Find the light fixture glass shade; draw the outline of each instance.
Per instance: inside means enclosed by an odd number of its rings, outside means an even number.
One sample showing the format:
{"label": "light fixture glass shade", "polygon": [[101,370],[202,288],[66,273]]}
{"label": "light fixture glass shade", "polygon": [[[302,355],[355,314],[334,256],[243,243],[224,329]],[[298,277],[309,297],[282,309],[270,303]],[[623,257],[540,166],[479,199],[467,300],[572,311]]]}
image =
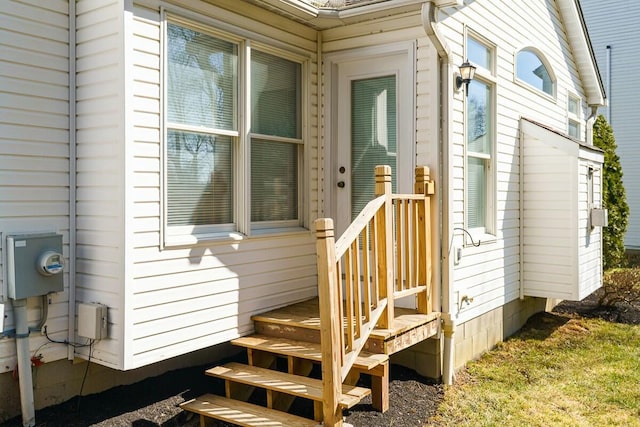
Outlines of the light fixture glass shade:
{"label": "light fixture glass shade", "polygon": [[461,74],[461,79],[466,83],[470,82],[474,77],[476,69],[476,67],[470,64],[467,59],[463,64],[459,66],[460,76]]}

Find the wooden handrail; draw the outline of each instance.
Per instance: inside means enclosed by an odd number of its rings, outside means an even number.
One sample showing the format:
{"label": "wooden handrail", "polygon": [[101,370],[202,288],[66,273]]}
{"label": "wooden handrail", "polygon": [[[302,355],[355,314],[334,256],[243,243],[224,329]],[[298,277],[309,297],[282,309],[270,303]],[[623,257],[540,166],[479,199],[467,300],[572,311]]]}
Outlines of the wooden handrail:
{"label": "wooden handrail", "polygon": [[415,194],[391,194],[391,167],[378,165],[375,169],[375,199],[368,203],[336,242],[334,238],[333,220],[326,218],[316,220],[318,275],[322,351],[323,357],[322,370],[324,389],[323,409],[325,426],[342,426],[342,414],[339,406],[340,388],[374,327],[387,328],[392,325],[394,317],[394,299],[416,294],[418,312],[429,313],[432,308],[430,204],[429,195],[433,194],[433,182],[429,180],[429,170],[425,167],[416,168]]}

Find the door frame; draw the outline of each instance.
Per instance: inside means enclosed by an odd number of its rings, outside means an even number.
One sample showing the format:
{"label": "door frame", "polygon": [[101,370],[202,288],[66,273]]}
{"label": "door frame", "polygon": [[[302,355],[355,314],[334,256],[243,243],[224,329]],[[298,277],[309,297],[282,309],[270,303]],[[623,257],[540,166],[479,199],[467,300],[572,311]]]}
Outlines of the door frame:
{"label": "door frame", "polygon": [[320,165],[323,169],[321,187],[323,194],[318,213],[320,217],[334,217],[336,210],[336,195],[337,177],[334,160],[339,129],[337,101],[339,97],[337,92],[341,64],[370,59],[383,58],[387,56],[402,54],[406,57],[405,61],[397,67],[408,77],[399,80],[397,98],[409,112],[398,121],[398,145],[403,141],[410,141],[409,155],[412,160],[411,172],[415,166],[416,140],[416,96],[415,92],[416,72],[416,41],[405,41],[383,45],[359,48],[326,54],[324,58],[323,74],[324,78],[324,141],[320,148]]}

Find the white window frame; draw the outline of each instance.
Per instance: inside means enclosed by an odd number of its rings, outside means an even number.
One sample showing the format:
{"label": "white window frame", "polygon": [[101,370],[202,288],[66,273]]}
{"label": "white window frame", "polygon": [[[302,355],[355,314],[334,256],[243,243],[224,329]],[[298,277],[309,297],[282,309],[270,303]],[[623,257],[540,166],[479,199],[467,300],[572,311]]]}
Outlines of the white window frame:
{"label": "white window frame", "polygon": [[[217,241],[240,240],[252,236],[286,234],[298,232],[308,232],[306,221],[308,214],[305,197],[308,179],[305,166],[308,156],[307,113],[309,59],[279,47],[270,46],[264,38],[244,31],[233,32],[223,25],[217,26],[216,22],[206,23],[162,10],[161,50],[161,204],[161,247],[191,246],[203,243],[207,244]],[[222,134],[233,137],[233,187],[234,197],[232,225],[200,225],[168,226],[167,141],[168,129],[201,131],[201,129],[186,129],[190,126],[168,125],[167,78],[167,26],[169,22],[238,44],[238,83],[236,117],[238,125],[236,131],[222,131]],[[249,132],[251,125],[250,107],[251,103],[251,70],[250,63],[252,50],[259,50],[290,61],[299,63],[301,67],[300,89],[300,121],[301,133],[300,138],[286,138]],[[251,138],[296,144],[302,148],[298,150],[298,194],[297,219],[284,221],[251,222]]]}
{"label": "white window frame", "polygon": [[[465,55],[467,51],[468,39],[471,38],[488,49],[490,56],[490,70],[472,62],[477,67],[474,79],[490,88],[491,97],[489,101],[491,108],[491,127],[489,135],[490,141],[490,154],[469,152],[467,143],[468,133],[468,98],[465,92],[464,99],[464,177],[465,187],[464,216],[465,228],[471,235],[465,235],[465,245],[469,246],[479,241],[484,242],[495,240],[497,231],[497,204],[496,142],[497,130],[497,81],[496,74],[497,46],[484,37],[466,27],[464,43]],[[470,158],[476,158],[484,160],[486,164],[486,179],[485,186],[486,192],[485,225],[481,227],[470,227],[468,221],[468,174],[468,163]]]}
{"label": "white window frame", "polygon": [[[582,99],[577,95],[571,92],[567,92],[567,133],[568,135],[577,139],[582,140]],[[578,135],[571,135],[570,130],[570,126],[573,122],[577,127],[578,131]],[[576,102],[577,109],[575,113],[570,110],[569,106],[572,100]]]}
{"label": "white window frame", "polygon": [[[515,83],[538,95],[549,99],[555,101],[557,96],[557,78],[554,71],[546,57],[541,50],[530,45],[522,47],[515,52],[513,59],[513,78]],[[552,85],[551,93],[548,93],[519,78],[518,75],[518,56],[522,51],[527,51],[533,53],[545,67],[549,75]]]}

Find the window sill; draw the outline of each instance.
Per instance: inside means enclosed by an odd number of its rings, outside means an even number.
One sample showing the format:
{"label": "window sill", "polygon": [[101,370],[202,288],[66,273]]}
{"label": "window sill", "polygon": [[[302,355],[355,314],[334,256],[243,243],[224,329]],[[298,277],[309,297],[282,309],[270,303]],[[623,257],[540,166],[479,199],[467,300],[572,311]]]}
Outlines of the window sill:
{"label": "window sill", "polygon": [[496,235],[487,233],[483,231],[476,231],[470,230],[470,235],[465,236],[465,242],[464,247],[469,248],[476,247],[480,247],[485,244],[490,243],[494,243],[498,240]]}
{"label": "window sill", "polygon": [[237,232],[223,232],[203,234],[194,234],[166,236],[164,240],[163,249],[169,249],[217,244],[222,244],[226,243],[243,241],[254,238],[256,239],[275,238],[279,238],[294,235],[310,233],[308,229],[300,227],[288,227],[286,228],[265,228],[252,231],[250,236]]}

